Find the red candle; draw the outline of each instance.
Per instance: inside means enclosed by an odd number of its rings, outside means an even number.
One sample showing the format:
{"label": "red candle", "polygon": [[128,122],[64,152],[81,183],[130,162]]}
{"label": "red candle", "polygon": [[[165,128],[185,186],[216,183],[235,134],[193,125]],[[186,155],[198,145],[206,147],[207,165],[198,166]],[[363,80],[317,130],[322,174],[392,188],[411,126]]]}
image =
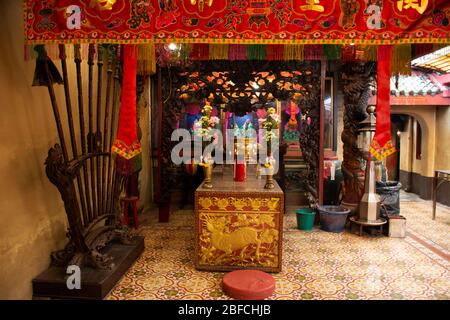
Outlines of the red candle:
{"label": "red candle", "polygon": [[246,167],[245,163],[235,163],[235,173],[234,180],[240,182],[241,182],[245,181],[246,175]]}

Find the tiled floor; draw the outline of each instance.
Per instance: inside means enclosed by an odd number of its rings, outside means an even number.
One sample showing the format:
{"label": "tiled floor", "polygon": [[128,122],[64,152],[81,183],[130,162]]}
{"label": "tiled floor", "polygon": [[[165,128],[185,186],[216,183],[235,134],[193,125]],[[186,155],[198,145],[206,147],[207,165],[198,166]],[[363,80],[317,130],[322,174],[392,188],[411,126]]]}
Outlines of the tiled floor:
{"label": "tiled floor", "polygon": [[[311,232],[304,232],[297,229],[293,207],[285,217],[283,272],[273,275],[276,279],[276,292],[270,299],[450,299],[450,207],[438,206],[436,221],[431,220],[431,202],[404,194],[401,203],[401,214],[407,218],[408,235],[404,240],[386,237],[360,237],[348,232],[340,234],[329,233],[316,229]],[[189,210],[175,212],[169,224],[161,224],[154,221],[155,215],[151,216],[147,224],[138,231],[145,236],[146,249],[144,253],[110,294],[107,299],[228,299],[221,290],[221,280],[224,273],[196,271],[193,266],[194,230],[193,212]]]}

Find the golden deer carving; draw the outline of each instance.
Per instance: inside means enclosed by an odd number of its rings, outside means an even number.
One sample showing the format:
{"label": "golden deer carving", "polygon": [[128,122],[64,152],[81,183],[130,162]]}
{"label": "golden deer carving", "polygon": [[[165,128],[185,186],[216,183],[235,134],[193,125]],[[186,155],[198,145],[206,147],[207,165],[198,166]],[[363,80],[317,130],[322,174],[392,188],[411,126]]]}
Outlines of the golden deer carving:
{"label": "golden deer carving", "polygon": [[240,258],[243,259],[245,250],[251,245],[256,245],[256,258],[259,262],[260,254],[260,248],[262,243],[271,243],[278,239],[278,231],[274,229],[259,230],[255,228],[246,226],[238,229],[232,232],[225,232],[225,218],[223,217],[217,219],[213,222],[210,217],[205,217],[206,224],[206,228],[210,233],[211,247],[225,252],[219,259],[231,254],[234,250],[241,250],[240,254]]}

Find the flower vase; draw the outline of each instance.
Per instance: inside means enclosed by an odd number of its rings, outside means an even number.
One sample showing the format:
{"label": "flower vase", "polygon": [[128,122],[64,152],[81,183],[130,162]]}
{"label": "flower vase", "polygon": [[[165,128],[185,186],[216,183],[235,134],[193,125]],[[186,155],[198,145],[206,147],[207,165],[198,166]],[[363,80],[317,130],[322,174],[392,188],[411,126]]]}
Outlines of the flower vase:
{"label": "flower vase", "polygon": [[205,175],[204,181],[202,187],[207,189],[211,189],[213,188],[212,181],[212,175],[213,165],[211,164],[205,164],[203,167],[204,177]]}

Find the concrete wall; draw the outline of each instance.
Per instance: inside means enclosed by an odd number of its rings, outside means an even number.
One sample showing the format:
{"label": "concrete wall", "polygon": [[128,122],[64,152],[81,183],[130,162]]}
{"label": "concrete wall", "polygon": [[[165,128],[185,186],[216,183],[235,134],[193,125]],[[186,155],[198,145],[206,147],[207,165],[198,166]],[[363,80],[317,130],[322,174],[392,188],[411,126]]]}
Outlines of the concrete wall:
{"label": "concrete wall", "polygon": [[[34,62],[23,62],[23,40],[22,1],[18,0],[1,1],[0,20],[0,43],[2,47],[0,51],[0,95],[1,99],[0,132],[1,139],[0,152],[2,158],[0,168],[0,299],[30,299],[32,292],[31,279],[48,267],[50,260],[49,256],[51,251],[59,249],[65,244],[66,220],[64,208],[57,189],[48,181],[44,169],[44,162],[49,148],[57,142],[57,135],[47,91],[40,87],[31,87],[34,70]],[[61,89],[56,92],[61,97]]]}

